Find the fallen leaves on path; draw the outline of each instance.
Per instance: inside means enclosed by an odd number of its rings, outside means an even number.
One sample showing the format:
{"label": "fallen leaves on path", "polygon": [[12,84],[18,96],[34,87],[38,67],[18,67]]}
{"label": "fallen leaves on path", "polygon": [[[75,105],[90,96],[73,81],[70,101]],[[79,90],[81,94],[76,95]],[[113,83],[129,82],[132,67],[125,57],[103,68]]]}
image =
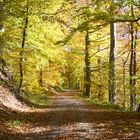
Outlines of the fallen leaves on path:
{"label": "fallen leaves on path", "polygon": [[[75,97],[76,93],[74,92],[66,92],[51,96],[51,99],[53,103],[51,106],[45,109],[36,109],[24,112],[25,111],[19,112],[11,112],[11,116],[2,116],[0,120],[0,139],[3,140],[36,140],[75,140],[95,140],[93,139],[100,140],[117,140],[121,139],[130,140],[135,140],[140,139],[140,114],[136,113],[114,112],[104,110],[94,107],[89,108],[86,104],[79,100]],[[22,122],[19,126],[11,127],[11,122],[15,121],[18,120]]]}

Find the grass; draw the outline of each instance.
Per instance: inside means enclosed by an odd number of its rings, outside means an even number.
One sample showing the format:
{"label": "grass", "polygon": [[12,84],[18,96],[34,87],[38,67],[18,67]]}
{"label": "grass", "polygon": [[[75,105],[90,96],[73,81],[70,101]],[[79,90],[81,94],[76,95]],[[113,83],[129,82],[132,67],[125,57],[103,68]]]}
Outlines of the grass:
{"label": "grass", "polygon": [[87,103],[90,105],[94,104],[95,105],[97,106],[95,107],[106,109],[117,110],[121,110],[121,108],[117,105],[111,104],[113,103],[103,102],[97,99],[86,99]]}
{"label": "grass", "polygon": [[112,110],[112,111],[115,110],[113,111],[117,110],[122,111],[123,109],[117,105],[111,104],[113,103],[105,102],[104,102],[96,98],[95,99],[89,98],[85,98],[84,96],[80,95],[79,97],[87,103],[85,104],[92,105],[90,106],[94,105],[98,108]]}
{"label": "grass", "polygon": [[134,114],[138,114],[140,112],[135,111],[131,111],[130,108],[128,108],[124,109],[124,108],[118,105],[115,105],[111,103],[107,102],[100,101],[100,100],[96,98],[97,99],[94,99],[82,97],[83,101],[84,99],[88,105],[95,105],[97,108],[106,109],[113,111],[126,112],[130,112]]}
{"label": "grass", "polygon": [[50,102],[48,95],[45,93],[38,93],[32,94],[34,93],[30,93],[27,95],[25,95],[25,98],[30,101],[34,104],[41,106],[47,106],[51,103]]}
{"label": "grass", "polygon": [[10,126],[13,128],[19,127],[23,125],[24,122],[18,119],[14,120],[13,119],[10,123]]}

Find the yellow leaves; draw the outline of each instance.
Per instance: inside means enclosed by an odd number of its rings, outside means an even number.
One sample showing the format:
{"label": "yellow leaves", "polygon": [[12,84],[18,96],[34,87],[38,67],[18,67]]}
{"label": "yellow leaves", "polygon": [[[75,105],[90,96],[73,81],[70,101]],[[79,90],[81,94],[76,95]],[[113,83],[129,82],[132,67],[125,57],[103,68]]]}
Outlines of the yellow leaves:
{"label": "yellow leaves", "polygon": [[60,1],[56,0],[51,0],[50,2],[47,10],[51,13],[55,13],[62,5],[63,4],[63,0],[58,0]]}
{"label": "yellow leaves", "polygon": [[131,47],[130,40],[125,46],[126,49],[130,51],[131,51]]}

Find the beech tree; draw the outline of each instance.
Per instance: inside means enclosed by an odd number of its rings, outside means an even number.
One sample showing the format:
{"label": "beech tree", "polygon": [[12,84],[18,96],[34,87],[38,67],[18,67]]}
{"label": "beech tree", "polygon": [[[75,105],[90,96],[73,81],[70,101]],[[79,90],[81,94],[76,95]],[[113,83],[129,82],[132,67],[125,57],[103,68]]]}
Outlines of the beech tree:
{"label": "beech tree", "polygon": [[[114,104],[116,104],[117,101],[116,96],[116,23],[110,23],[110,50],[109,65],[109,101],[113,103]],[[112,5],[111,4],[112,8],[111,6],[110,8],[111,15],[112,13],[114,17],[114,9],[112,7],[114,6]],[[114,5],[114,0],[112,2]]]}
{"label": "beech tree", "polygon": [[[23,72],[23,63],[22,65],[24,57],[23,55],[23,51],[25,46],[26,37],[27,35],[27,31],[29,20],[29,0],[27,0],[26,3],[26,10],[25,21],[24,25],[25,23],[23,30],[22,44],[21,47],[22,45],[21,50],[19,54],[20,55],[19,58],[20,58],[19,63],[20,75],[20,79],[18,89],[18,94],[20,94],[22,91],[20,91],[20,90],[22,86],[23,80],[23,75],[24,77]],[[21,95],[19,95],[17,95],[19,96]]]}
{"label": "beech tree", "polygon": [[129,65],[130,69],[129,67],[130,77],[130,104],[131,110],[136,110],[137,101],[136,100],[136,86],[135,88],[136,84],[136,40],[134,40],[138,37],[136,37],[137,36],[137,32],[136,31],[136,35],[135,37],[134,33],[134,24],[132,21],[130,26],[131,30],[130,28],[131,32],[130,30],[131,34],[131,47],[130,62],[130,67]]}
{"label": "beech tree", "polygon": [[91,72],[90,68],[91,64],[90,66],[89,50],[90,44],[89,32],[87,31],[86,30],[85,43],[85,81],[84,85],[85,83],[84,88],[84,95],[88,97],[90,96],[91,92]]}
{"label": "beech tree", "polygon": [[[24,97],[24,93],[36,93],[47,92],[50,88],[58,86],[62,88],[77,88],[81,90],[83,95],[92,100],[114,104],[127,109],[131,106],[131,110],[136,110],[139,102],[139,92],[138,88],[139,82],[139,55],[135,55],[139,52],[139,13],[139,1],[114,1],[110,0],[104,1],[67,1],[63,0],[59,1],[44,1],[22,0],[18,1],[14,0],[9,3],[7,2],[1,2],[3,6],[0,6],[0,8],[4,6],[4,10],[6,10],[6,15],[4,11],[0,16],[0,24],[4,24],[5,32],[1,33],[3,28],[0,29],[0,45],[3,46],[1,50],[1,62],[5,63],[11,74],[13,79],[13,84],[19,96],[20,92]],[[134,8],[130,9],[131,5]]]}

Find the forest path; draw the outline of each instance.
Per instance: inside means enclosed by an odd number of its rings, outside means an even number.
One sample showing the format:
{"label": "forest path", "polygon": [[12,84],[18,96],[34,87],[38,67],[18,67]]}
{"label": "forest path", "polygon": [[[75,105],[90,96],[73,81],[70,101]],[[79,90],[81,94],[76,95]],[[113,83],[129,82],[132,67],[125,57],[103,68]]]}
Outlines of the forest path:
{"label": "forest path", "polygon": [[23,120],[24,123],[20,126],[15,128],[9,128],[5,126],[4,131],[0,133],[0,140],[112,140],[127,139],[136,140],[140,139],[140,114],[136,113],[137,114],[118,112],[113,112],[102,109],[100,109],[95,106],[88,106],[83,102],[78,99],[76,95],[77,95],[76,91],[66,91],[56,95],[51,96],[51,100],[53,103],[49,108],[45,109],[41,109],[37,111],[33,111],[20,114],[16,114],[18,119]]}

